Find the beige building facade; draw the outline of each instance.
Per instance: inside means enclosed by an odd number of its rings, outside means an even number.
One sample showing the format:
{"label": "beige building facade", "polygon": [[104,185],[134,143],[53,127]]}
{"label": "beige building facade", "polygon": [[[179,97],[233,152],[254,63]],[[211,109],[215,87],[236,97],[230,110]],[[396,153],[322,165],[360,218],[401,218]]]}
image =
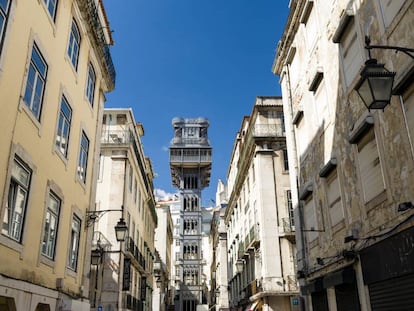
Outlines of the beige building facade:
{"label": "beige building facade", "polygon": [[151,310],[158,311],[156,310],[164,311],[168,310],[168,307],[173,305],[173,299],[171,289],[171,269],[172,263],[171,250],[173,242],[173,222],[168,202],[157,201],[156,209],[158,221],[158,225],[155,234],[155,247],[158,253],[158,259],[154,264],[154,275],[156,284],[155,284],[153,296],[153,309]]}
{"label": "beige building facade", "polygon": [[[90,225],[94,228],[93,250],[100,250],[100,259],[93,267],[91,273],[91,286],[90,299],[93,310],[105,309],[112,310],[140,310],[147,311],[152,310],[152,293],[154,289],[153,267],[155,256],[155,247],[154,243],[157,220],[153,187],[153,173],[150,160],[145,156],[140,138],[145,134],[142,124],[136,122],[131,109],[113,108],[107,108],[104,112],[102,124],[100,163],[97,186],[96,203],[96,212],[91,211]],[[122,217],[128,229],[125,241],[117,241],[114,228]]]}
{"label": "beige building facade", "polygon": [[[414,2],[401,0],[345,1],[314,1],[290,1],[290,12],[284,32],[278,46],[273,68],[274,73],[280,76],[286,125],[287,141],[291,179],[292,199],[296,214],[297,265],[300,290],[307,310],[403,310],[411,308],[414,289],[414,274],[412,248],[413,224],[413,183],[414,155],[412,146],[414,106],[413,83],[414,59],[412,23],[414,19]],[[368,59],[372,65],[373,59],[395,73],[390,104],[381,109],[368,109],[355,90],[362,85],[362,71]],[[381,81],[392,73],[384,71],[380,77]],[[378,91],[386,90],[384,82]]]}
{"label": "beige building facade", "polygon": [[294,263],[295,245],[294,226],[290,198],[289,169],[287,160],[285,132],[283,114],[282,101],[281,97],[257,97],[250,116],[245,116],[235,140],[228,172],[228,206],[225,213],[225,223],[227,232],[228,282],[230,293],[230,307],[246,310],[297,310],[297,296],[298,292]]}
{"label": "beige building facade", "polygon": [[1,223],[0,242],[0,310],[89,310],[88,289],[90,233],[86,227],[86,210],[94,205],[95,187],[99,149],[99,135],[105,98],[104,94],[114,88],[115,74],[108,47],[112,42],[102,1],[29,1],[5,0],[0,2],[0,106],[2,111],[0,119],[1,136],[0,141],[0,219]]}

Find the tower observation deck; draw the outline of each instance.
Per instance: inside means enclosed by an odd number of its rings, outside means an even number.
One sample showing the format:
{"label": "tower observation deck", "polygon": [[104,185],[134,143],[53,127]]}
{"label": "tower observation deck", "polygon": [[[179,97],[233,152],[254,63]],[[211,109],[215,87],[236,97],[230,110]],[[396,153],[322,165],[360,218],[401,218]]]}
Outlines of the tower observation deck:
{"label": "tower observation deck", "polygon": [[172,183],[179,190],[180,198],[180,223],[179,232],[174,238],[179,240],[179,250],[175,254],[176,287],[175,306],[175,311],[195,311],[198,304],[203,304],[207,300],[203,296],[202,267],[203,261],[201,247],[202,214],[201,209],[201,190],[209,185],[212,161],[212,149],[209,142],[207,132],[209,124],[208,120],[204,118],[189,119],[185,118],[173,118],[172,123],[174,130],[174,135],[170,145],[170,164]]}

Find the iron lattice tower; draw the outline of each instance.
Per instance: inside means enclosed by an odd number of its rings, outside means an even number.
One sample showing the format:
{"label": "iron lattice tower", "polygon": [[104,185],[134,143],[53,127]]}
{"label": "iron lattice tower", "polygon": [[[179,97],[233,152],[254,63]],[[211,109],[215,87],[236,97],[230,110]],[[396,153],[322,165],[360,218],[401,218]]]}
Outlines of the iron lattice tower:
{"label": "iron lattice tower", "polygon": [[175,303],[175,310],[190,311],[195,311],[197,305],[203,303],[202,255],[201,248],[201,231],[202,227],[201,196],[201,190],[209,185],[212,161],[212,149],[209,142],[207,132],[209,124],[208,120],[204,118],[191,119],[175,118],[171,121],[174,129],[174,137],[171,142],[170,149],[170,163],[172,182],[174,186],[178,188],[180,195],[180,233],[179,231],[180,247],[179,258],[176,258],[176,271],[180,272],[179,284],[176,284],[177,292]]}

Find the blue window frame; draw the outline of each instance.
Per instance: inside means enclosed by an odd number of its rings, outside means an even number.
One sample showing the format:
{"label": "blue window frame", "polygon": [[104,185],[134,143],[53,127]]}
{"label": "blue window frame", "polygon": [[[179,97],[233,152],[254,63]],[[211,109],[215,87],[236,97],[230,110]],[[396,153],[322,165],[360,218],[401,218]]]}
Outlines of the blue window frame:
{"label": "blue window frame", "polygon": [[68,55],[74,68],[77,69],[79,57],[79,52],[81,39],[80,34],[79,28],[76,23],[75,20],[72,20],[72,23],[70,36],[68,50]]}
{"label": "blue window frame", "polygon": [[62,96],[59,118],[58,122],[58,126],[56,138],[56,146],[61,153],[67,158],[69,140],[70,130],[71,124],[72,110],[64,96]]}
{"label": "blue window frame", "polygon": [[48,66],[35,43],[32,49],[31,61],[28,72],[24,97],[24,101],[29,108],[37,119],[40,120],[40,117],[45,87]]}

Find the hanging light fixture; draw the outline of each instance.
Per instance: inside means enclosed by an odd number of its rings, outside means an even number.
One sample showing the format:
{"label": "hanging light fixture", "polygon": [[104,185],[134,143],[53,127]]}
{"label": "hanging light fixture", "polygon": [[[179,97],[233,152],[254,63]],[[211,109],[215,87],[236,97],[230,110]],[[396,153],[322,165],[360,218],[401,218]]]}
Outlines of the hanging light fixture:
{"label": "hanging light fixture", "polygon": [[125,241],[128,228],[124,220],[124,218],[120,218],[120,219],[115,227],[116,240],[119,242]]}
{"label": "hanging light fixture", "polygon": [[378,64],[376,59],[368,59],[365,63],[365,65],[361,71],[360,75],[361,75],[360,79],[356,85],[355,89],[366,106],[369,110],[374,109],[380,109],[384,110],[385,107],[390,104],[392,93],[394,79],[396,72],[391,72],[384,67],[384,64]]}

